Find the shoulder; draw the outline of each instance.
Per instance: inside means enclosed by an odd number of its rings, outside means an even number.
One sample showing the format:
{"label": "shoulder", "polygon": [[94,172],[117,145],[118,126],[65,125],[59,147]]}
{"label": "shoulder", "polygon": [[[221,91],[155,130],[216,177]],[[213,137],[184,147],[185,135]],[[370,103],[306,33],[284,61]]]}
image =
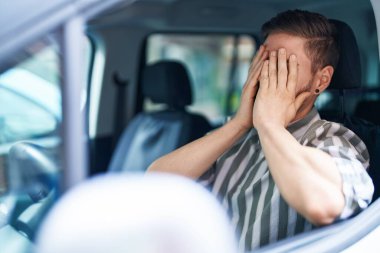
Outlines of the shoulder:
{"label": "shoulder", "polygon": [[323,120],[319,120],[315,122],[307,129],[300,142],[301,144],[306,146],[315,147],[329,153],[336,153],[337,155],[349,158],[355,158],[365,164],[369,163],[369,157],[367,149],[364,143],[354,132],[343,125],[339,123]]}
{"label": "shoulder", "polygon": [[[343,125],[339,123],[323,120],[317,120],[307,129],[302,137],[300,142],[303,144],[313,143],[317,144],[323,141],[327,140],[331,138],[338,138],[347,141],[353,145],[356,146],[362,143],[361,139],[352,131]],[[348,143],[342,143],[343,147]],[[361,148],[366,148],[363,142],[364,147]]]}

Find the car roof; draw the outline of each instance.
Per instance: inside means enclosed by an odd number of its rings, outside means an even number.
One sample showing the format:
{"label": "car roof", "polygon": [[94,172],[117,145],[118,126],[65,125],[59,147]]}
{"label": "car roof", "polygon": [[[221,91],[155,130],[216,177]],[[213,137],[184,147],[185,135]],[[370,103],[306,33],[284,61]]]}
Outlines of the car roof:
{"label": "car roof", "polygon": [[[18,49],[51,31],[62,25],[75,16],[81,16],[81,18],[86,19],[98,14],[103,11],[111,8],[118,4],[129,4],[135,0],[53,0],[41,0],[37,1],[31,0],[14,0],[12,1],[1,1],[0,6],[0,37],[0,59],[4,59],[13,54]],[[38,8],[35,7],[38,3]]]}
{"label": "car roof", "polygon": [[95,30],[119,27],[136,27],[149,30],[152,32],[159,31],[166,32],[170,31],[179,32],[203,32],[242,33],[259,34],[262,24],[270,18],[282,11],[290,9],[301,9],[313,11],[320,13],[329,18],[341,20],[349,24],[353,30],[357,38],[360,50],[372,52],[378,47],[377,40],[376,23],[372,6],[370,1],[344,0],[265,0],[240,0],[236,1],[220,0],[140,0],[124,8],[120,8],[115,11],[110,11],[103,15],[97,17],[89,22],[89,30],[93,29]]}

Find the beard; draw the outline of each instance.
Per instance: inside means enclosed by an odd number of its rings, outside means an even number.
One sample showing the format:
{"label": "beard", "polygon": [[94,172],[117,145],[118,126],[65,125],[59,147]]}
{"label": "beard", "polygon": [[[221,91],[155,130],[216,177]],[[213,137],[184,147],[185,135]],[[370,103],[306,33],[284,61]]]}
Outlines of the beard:
{"label": "beard", "polygon": [[310,79],[307,83],[298,88],[297,86],[296,96],[297,96],[303,93],[304,92],[311,92],[312,86],[313,86],[312,83],[312,79]]}

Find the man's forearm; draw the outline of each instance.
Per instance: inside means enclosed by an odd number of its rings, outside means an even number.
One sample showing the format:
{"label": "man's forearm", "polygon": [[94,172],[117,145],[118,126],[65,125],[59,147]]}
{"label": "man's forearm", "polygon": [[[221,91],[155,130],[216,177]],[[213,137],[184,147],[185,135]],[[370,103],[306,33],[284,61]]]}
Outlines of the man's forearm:
{"label": "man's forearm", "polygon": [[232,120],[222,127],[205,136],[182,147],[164,156],[152,163],[148,170],[150,172],[156,171],[173,173],[178,174],[195,179],[201,176],[216,160],[220,156],[236,142],[240,138],[248,131]]}
{"label": "man's forearm", "polygon": [[328,154],[314,148],[307,147],[300,145],[288,131],[283,127],[277,126],[266,126],[258,129],[260,139],[267,162],[274,180],[285,200],[300,213],[313,223],[319,225],[331,223],[342,211],[344,204],[344,200],[341,188],[341,178],[334,162]]}

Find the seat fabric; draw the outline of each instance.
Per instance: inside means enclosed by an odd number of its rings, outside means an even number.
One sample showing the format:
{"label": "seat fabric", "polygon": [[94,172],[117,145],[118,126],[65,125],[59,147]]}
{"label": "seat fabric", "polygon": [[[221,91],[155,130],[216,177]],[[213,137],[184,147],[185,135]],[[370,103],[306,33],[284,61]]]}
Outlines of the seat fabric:
{"label": "seat fabric", "polygon": [[165,110],[153,112],[143,112],[138,114],[128,125],[118,143],[113,156],[108,170],[113,172],[124,171],[145,171],[152,162],[158,158],[193,140],[201,137],[211,130],[211,127],[207,120],[201,115],[188,112],[185,107],[191,104],[192,98],[190,81],[186,69],[181,63],[172,61],[162,61],[146,67],[143,73],[142,84],[142,88],[144,96],[153,102],[167,105]]}

